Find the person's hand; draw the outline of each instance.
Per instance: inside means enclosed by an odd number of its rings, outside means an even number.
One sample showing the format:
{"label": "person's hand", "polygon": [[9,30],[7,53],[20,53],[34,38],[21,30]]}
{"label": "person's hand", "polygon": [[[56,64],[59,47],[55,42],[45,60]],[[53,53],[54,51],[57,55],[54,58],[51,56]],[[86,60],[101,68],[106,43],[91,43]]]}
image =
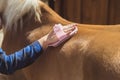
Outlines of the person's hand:
{"label": "person's hand", "polygon": [[49,46],[53,46],[56,47],[57,46],[69,38],[75,33],[78,31],[76,30],[75,32],[75,29],[77,29],[77,25],[75,24],[71,24],[63,26],[60,24],[53,26],[55,27],[56,26],[58,29],[55,31],[56,28],[53,28],[53,30],[48,33],[48,34],[44,36],[40,39],[38,40],[43,48],[44,49],[45,49]]}

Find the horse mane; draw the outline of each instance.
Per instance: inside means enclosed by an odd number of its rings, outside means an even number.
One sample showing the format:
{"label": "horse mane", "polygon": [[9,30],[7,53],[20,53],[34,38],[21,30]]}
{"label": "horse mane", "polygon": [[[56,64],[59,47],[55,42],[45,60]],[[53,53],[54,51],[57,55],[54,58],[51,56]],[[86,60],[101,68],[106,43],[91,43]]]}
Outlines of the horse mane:
{"label": "horse mane", "polygon": [[2,12],[5,7],[6,1],[4,0],[0,0],[0,14]]}
{"label": "horse mane", "polygon": [[[35,19],[39,21],[40,21],[40,17],[41,13],[40,9],[39,0],[1,0],[0,3],[1,4],[2,4],[0,7],[3,8],[4,8],[3,14],[2,18],[3,17],[4,24],[2,25],[4,25],[4,29],[7,30],[9,30],[13,28],[13,27],[16,28],[17,28],[18,25],[17,25],[19,21],[20,25],[24,24],[23,23],[23,16],[29,12],[29,13],[28,17],[33,16],[30,14],[34,14],[35,15]],[[5,6],[6,7],[1,7],[4,6],[4,4],[1,3],[5,3]],[[1,8],[0,12],[2,10]]]}

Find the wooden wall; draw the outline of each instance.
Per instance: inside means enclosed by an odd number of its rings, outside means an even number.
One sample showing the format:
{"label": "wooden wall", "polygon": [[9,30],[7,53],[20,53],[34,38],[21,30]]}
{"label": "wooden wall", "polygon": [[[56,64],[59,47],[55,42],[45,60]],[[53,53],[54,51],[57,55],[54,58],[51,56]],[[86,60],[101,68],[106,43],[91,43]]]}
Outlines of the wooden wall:
{"label": "wooden wall", "polygon": [[120,24],[120,0],[50,0],[48,1],[52,3],[52,8],[63,17],[69,20],[80,23],[91,24]]}

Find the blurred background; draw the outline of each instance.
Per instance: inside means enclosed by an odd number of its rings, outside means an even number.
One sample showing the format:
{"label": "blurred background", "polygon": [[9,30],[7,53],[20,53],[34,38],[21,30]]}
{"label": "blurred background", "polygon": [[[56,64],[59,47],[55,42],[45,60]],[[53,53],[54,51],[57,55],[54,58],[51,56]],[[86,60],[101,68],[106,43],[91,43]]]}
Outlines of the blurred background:
{"label": "blurred background", "polygon": [[120,0],[42,0],[45,1],[47,4],[48,2],[48,5],[60,15],[64,18],[68,20],[69,20],[80,23],[89,24],[120,24]]}

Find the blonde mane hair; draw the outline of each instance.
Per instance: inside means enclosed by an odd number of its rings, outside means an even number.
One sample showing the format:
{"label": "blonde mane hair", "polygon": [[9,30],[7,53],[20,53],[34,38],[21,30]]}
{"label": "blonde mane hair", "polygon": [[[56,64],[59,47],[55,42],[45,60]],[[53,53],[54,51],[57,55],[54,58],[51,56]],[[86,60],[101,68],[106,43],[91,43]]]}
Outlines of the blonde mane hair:
{"label": "blonde mane hair", "polygon": [[[22,21],[23,14],[24,15],[29,12],[29,14],[34,14],[35,14],[35,18],[39,21],[40,21],[40,15],[41,15],[39,3],[40,0],[1,0],[0,3],[0,12],[3,12],[3,17],[5,29],[9,30],[10,28],[11,30],[14,25],[14,28],[17,27],[18,21],[21,21],[19,22],[21,26],[23,23],[22,24],[23,19]],[[28,16],[30,17],[31,15]]]}

